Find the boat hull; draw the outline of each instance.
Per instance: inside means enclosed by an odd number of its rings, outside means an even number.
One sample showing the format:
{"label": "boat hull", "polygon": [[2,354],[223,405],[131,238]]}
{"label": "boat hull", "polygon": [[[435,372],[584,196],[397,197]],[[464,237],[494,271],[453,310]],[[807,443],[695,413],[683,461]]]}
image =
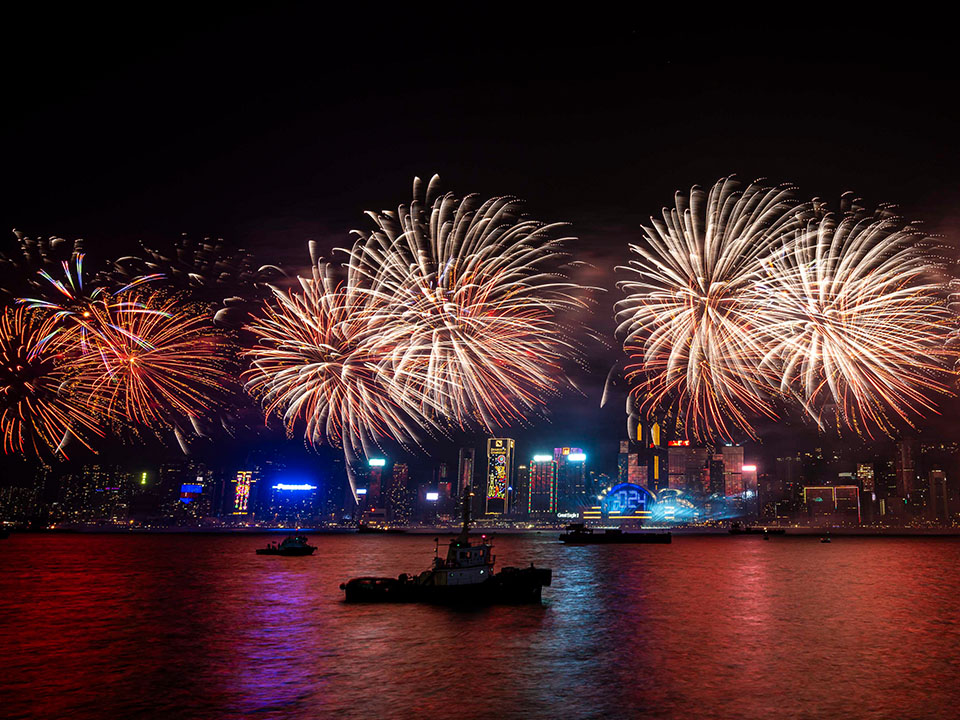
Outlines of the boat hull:
{"label": "boat hull", "polygon": [[261,555],[298,556],[307,556],[311,555],[315,552],[316,547],[310,546],[308,547],[300,548],[278,549],[264,548],[256,550],[256,554]]}
{"label": "boat hull", "polygon": [[482,583],[454,585],[424,584],[415,579],[402,576],[398,578],[356,578],[340,586],[345,592],[345,601],[353,603],[425,603],[447,605],[538,604],[541,600],[542,587],[551,585],[552,570],[531,567],[521,569],[507,568]]}

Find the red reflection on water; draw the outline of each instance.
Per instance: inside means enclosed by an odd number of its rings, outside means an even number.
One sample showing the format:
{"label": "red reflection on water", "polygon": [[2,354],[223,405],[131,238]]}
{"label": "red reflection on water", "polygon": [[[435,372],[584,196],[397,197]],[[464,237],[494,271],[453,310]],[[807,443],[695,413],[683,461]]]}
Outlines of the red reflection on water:
{"label": "red reflection on water", "polygon": [[434,546],[429,536],[314,536],[320,549],[313,559],[254,556],[263,538],[244,536],[16,536],[4,542],[0,559],[0,627],[7,669],[0,677],[5,717],[233,717],[253,713],[261,717],[620,717],[643,714],[668,717],[947,717],[960,705],[956,663],[960,644],[960,542],[948,540],[842,538],[823,546],[815,538],[679,537],[669,546],[567,547],[545,534],[496,538],[498,563],[553,566],[555,581],[542,607],[507,607],[468,612],[424,606],[349,606],[342,603],[338,583],[351,576],[416,571],[430,564]]}

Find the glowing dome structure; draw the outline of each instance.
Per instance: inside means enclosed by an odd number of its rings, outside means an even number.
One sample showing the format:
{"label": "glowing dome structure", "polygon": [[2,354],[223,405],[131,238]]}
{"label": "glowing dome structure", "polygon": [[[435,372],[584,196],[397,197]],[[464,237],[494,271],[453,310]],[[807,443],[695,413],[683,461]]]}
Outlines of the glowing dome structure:
{"label": "glowing dome structure", "polygon": [[638,484],[626,482],[616,484],[609,488],[598,497],[599,504],[583,510],[583,520],[587,522],[610,524],[618,524],[624,521],[663,524],[681,524],[698,520],[701,515],[700,509],[684,492],[673,488],[665,488],[655,493]]}

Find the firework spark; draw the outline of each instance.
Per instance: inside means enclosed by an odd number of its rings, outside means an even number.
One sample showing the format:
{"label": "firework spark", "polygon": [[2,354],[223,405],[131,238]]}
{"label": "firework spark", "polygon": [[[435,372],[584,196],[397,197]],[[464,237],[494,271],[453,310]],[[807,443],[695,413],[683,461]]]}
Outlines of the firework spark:
{"label": "firework spark", "polygon": [[65,448],[71,437],[92,450],[86,438],[93,436],[103,436],[94,413],[83,395],[76,392],[76,378],[58,338],[52,338],[45,329],[41,318],[22,307],[15,309],[5,309],[0,316],[0,427],[5,452],[65,455]]}
{"label": "firework spark", "polygon": [[474,195],[458,200],[452,193],[438,194],[439,177],[433,176],[424,194],[419,178],[414,183],[414,201],[396,212],[368,213],[378,227],[372,232],[357,232],[359,238],[349,253],[349,266],[377,301],[372,323],[377,327],[376,341],[394,379],[392,389],[419,404],[421,415],[441,415],[460,428],[478,424],[488,430],[508,425],[544,409],[547,399],[569,384],[563,365],[578,353],[562,318],[585,308],[581,289],[555,270],[562,265],[564,238],[556,232],[562,225],[548,225],[521,217],[517,200],[499,197],[481,203]]}
{"label": "firework spark", "polygon": [[682,432],[701,441],[715,435],[730,440],[737,430],[756,435],[749,418],[756,415],[775,416],[768,369],[760,363],[767,351],[758,332],[772,321],[769,309],[760,304],[746,305],[745,298],[762,276],[766,260],[799,226],[800,213],[788,186],[766,187],[754,183],[743,189],[729,177],[718,182],[707,192],[695,186],[688,195],[677,193],[675,207],[662,210],[662,220],[651,218],[651,226],[644,228],[646,244],[629,246],[636,256],[626,269],[637,276],[620,284],[628,297],[617,304],[618,333],[625,335],[624,348],[631,361],[625,372],[632,385],[631,400],[642,414],[664,409],[677,418]]}
{"label": "firework spark", "polygon": [[868,213],[855,209],[839,215],[821,214],[793,241],[767,259],[765,279],[754,286],[750,307],[763,308],[768,319],[769,346],[762,363],[780,377],[779,391],[797,399],[821,428],[844,425],[861,434],[892,433],[896,421],[908,422],[928,411],[935,411],[934,395],[949,393],[951,372],[958,350],[947,343],[957,321],[947,307],[943,263],[934,255],[932,242],[916,227],[887,212]]}

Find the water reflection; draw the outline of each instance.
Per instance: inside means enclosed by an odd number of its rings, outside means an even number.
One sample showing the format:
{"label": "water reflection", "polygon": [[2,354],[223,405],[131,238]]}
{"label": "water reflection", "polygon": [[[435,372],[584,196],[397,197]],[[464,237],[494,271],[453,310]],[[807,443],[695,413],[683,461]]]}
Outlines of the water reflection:
{"label": "water reflection", "polygon": [[14,717],[294,717],[619,717],[642,714],[664,717],[948,717],[960,701],[956,679],[960,608],[960,542],[947,540],[843,538],[828,546],[806,538],[677,537],[672,545],[565,547],[546,535],[497,537],[498,564],[553,566],[556,579],[539,607],[505,607],[465,612],[425,606],[349,606],[342,603],[338,584],[349,576],[415,571],[430,564],[434,545],[430,536],[318,536],[316,558],[284,558],[253,555],[263,538],[230,536],[17,536],[5,542],[0,560],[0,629],[7,669],[0,677],[5,716]]}

